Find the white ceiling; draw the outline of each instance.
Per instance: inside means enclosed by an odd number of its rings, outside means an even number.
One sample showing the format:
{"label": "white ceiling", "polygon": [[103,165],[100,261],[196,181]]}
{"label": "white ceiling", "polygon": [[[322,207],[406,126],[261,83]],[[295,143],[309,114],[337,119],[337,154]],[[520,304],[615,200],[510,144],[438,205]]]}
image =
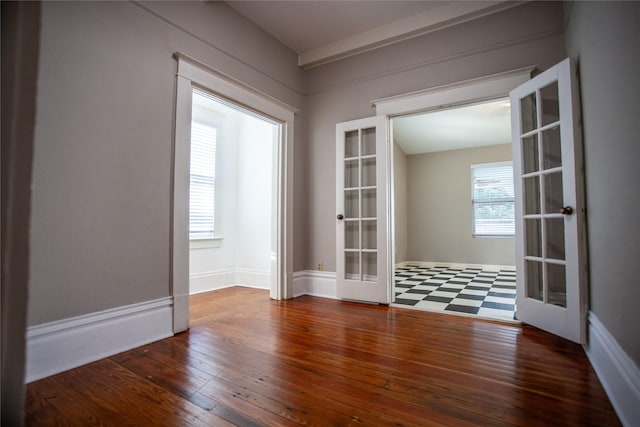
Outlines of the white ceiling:
{"label": "white ceiling", "polygon": [[405,154],[409,155],[507,143],[511,143],[510,104],[508,98],[467,106],[407,116],[398,117],[393,119],[393,129],[394,139],[402,149]]}
{"label": "white ceiling", "polygon": [[370,0],[350,1],[279,1],[265,0],[259,1],[227,0],[228,4],[239,13],[277,39],[298,54],[298,64],[305,68],[322,64],[383,46],[518,5],[522,1],[486,0],[460,1],[433,1],[429,0],[409,1]]}

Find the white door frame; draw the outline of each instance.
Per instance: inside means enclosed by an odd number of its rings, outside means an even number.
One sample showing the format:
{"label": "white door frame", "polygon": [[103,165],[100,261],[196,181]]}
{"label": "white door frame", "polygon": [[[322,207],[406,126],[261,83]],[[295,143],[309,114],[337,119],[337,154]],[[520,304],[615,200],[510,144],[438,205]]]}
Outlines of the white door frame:
{"label": "white door frame", "polygon": [[[371,101],[376,108],[376,115],[386,115],[388,119],[398,116],[487,100],[508,97],[510,91],[529,80],[535,67],[530,66],[460,82],[394,96],[378,99]],[[388,236],[389,240],[387,247],[389,248],[387,258],[389,272],[393,272],[395,265],[395,247],[394,206],[395,200],[393,175],[394,171],[393,147],[389,151],[387,174],[387,186],[390,190],[387,205],[391,220]],[[392,121],[388,127],[390,133],[389,137],[391,141],[393,136]],[[393,280],[388,285],[393,288]]]}
{"label": "white door frame", "polygon": [[173,333],[189,329],[189,241],[188,218],[190,136],[192,99],[192,87],[196,85],[214,94],[275,120],[281,124],[281,135],[278,150],[276,214],[276,244],[272,254],[272,278],[270,292],[271,298],[280,300],[293,297],[293,205],[292,201],[293,189],[293,161],[294,117],[296,109],[218,71],[184,54],[178,53],[173,55],[177,62],[177,76],[173,165],[173,179],[171,191],[171,262],[170,281],[173,300]]}

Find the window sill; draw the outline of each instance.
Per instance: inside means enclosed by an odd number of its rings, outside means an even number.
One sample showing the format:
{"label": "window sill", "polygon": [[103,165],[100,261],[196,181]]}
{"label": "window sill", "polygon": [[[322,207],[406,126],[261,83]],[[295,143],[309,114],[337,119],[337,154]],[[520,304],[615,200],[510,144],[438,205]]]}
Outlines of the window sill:
{"label": "window sill", "polygon": [[189,249],[201,249],[218,248],[222,246],[223,237],[214,237],[212,238],[191,239],[189,242]]}
{"label": "window sill", "polygon": [[500,239],[505,238],[514,239],[515,237],[515,235],[472,235],[473,238],[496,238]]}

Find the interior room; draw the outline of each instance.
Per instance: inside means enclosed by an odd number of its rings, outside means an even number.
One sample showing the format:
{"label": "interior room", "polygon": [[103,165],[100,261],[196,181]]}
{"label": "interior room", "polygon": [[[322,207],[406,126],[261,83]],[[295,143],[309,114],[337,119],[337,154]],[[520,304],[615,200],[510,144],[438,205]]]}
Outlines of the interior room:
{"label": "interior room", "polygon": [[393,118],[394,160],[395,303],[415,308],[515,321],[515,223],[510,114],[509,99],[501,98]]}
{"label": "interior room", "polygon": [[189,293],[194,294],[239,284],[268,289],[271,283],[271,258],[274,221],[273,214],[275,190],[273,177],[277,167],[276,155],[279,144],[280,125],[214,96],[200,89],[194,89],[193,98],[190,183],[190,204]]}
{"label": "interior room", "polygon": [[[2,1],[1,255],[2,259],[0,392],[2,425],[349,425],[461,425],[640,425],[640,289],[634,267],[639,248],[637,178],[640,83],[640,2],[606,1],[360,1],[356,2],[190,1]],[[475,148],[406,155],[406,212],[391,212],[389,162],[392,158],[388,125],[399,102],[412,103],[402,114],[495,97],[512,97],[512,152],[505,143],[487,146],[497,155],[467,160],[458,179],[471,186],[471,165],[498,163],[531,157],[515,181],[516,224],[515,255],[509,238],[473,238],[468,211],[473,207],[469,188],[464,207],[451,210],[429,202],[443,186],[426,178],[428,191],[412,187],[413,164],[424,161],[434,169],[452,162],[450,153],[476,153]],[[214,208],[221,234],[197,254],[230,252],[228,259],[206,257],[207,266],[189,265],[189,164],[192,98],[194,86],[266,116],[280,125],[274,205],[254,207],[268,189],[246,201],[238,191],[261,165],[216,162],[215,179],[225,180],[225,166],[236,170],[235,215],[217,211],[231,201],[222,187]],[[421,262],[516,266],[517,323],[398,307],[392,304],[394,262]],[[349,162],[376,162],[375,182],[359,182],[347,192],[376,195],[375,216],[340,219],[345,174],[341,167]],[[234,244],[247,243],[268,227],[252,214],[269,212],[278,225],[270,240],[270,265]],[[451,217],[467,211],[465,225],[426,229],[410,205]],[[344,249],[342,238],[346,222],[376,226],[376,240]],[[348,277],[341,269],[347,254],[376,266]],[[346,159],[339,130],[357,131],[359,149]],[[565,164],[545,163],[545,150],[558,141]],[[392,246],[393,214],[406,216],[406,231],[396,224],[398,245]],[[375,129],[375,153],[361,150],[368,129]],[[563,259],[551,257],[553,236],[562,240]],[[209,289],[243,282],[269,288]],[[460,232],[465,242],[452,244],[444,232]],[[551,124],[546,114],[549,100],[559,107]],[[263,159],[274,154],[245,148]],[[549,188],[562,200],[546,200]],[[520,199],[524,189],[537,197]],[[461,93],[480,86],[482,93]],[[557,97],[546,97],[551,86]],[[558,293],[564,304],[553,304]]]}

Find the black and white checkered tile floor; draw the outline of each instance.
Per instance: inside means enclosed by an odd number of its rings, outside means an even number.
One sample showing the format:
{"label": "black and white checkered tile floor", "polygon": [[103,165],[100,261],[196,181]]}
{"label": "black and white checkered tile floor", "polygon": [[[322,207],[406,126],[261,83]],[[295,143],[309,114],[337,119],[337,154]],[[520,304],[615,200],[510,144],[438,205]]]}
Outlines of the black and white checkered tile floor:
{"label": "black and white checkered tile floor", "polygon": [[429,266],[421,264],[409,264],[395,269],[395,304],[433,311],[461,313],[502,320],[515,321],[516,274],[514,269],[506,269],[486,267],[448,266],[437,265]]}

